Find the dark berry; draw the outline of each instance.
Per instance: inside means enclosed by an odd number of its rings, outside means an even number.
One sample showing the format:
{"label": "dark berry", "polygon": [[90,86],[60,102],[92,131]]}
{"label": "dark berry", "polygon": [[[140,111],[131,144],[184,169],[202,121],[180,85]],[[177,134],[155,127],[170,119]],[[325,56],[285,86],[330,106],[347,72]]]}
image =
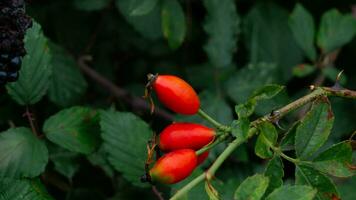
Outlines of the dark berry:
{"label": "dark berry", "polygon": [[10,61],[8,70],[11,71],[18,71],[20,69],[21,63],[21,58],[18,56],[15,57]]}
{"label": "dark berry", "polygon": [[7,81],[9,82],[13,82],[17,80],[19,76],[18,72],[11,72],[7,74]]}
{"label": "dark berry", "polygon": [[0,57],[0,62],[7,63],[9,60],[9,54],[1,54]]}
{"label": "dark berry", "polygon": [[0,80],[7,80],[7,73],[3,71],[0,71]]}

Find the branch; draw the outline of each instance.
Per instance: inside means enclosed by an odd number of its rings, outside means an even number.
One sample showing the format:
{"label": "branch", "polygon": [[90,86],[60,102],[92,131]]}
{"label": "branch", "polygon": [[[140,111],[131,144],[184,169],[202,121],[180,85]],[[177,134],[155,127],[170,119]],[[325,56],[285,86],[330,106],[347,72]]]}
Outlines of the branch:
{"label": "branch", "polygon": [[[312,92],[277,110],[272,113],[274,114],[269,114],[257,119],[251,123],[250,128],[248,135],[248,139],[254,136],[257,132],[257,128],[259,124],[265,121],[276,122],[284,116],[290,112],[301,107],[302,106],[322,96],[336,96],[348,98],[356,99],[356,91],[345,89],[341,89],[325,87],[319,87],[311,86]],[[240,138],[236,138],[236,139],[229,144],[229,145],[206,172],[197,177],[182,188],[174,195],[172,196],[170,200],[176,200],[180,198],[187,193],[194,187],[206,179],[210,180],[221,165],[226,159],[238,146],[245,141]],[[295,161],[294,159],[289,161]]]}
{"label": "branch", "polygon": [[[88,66],[87,61],[91,61],[91,57],[87,55],[88,56],[82,56],[78,58],[78,63],[79,67],[82,71],[85,74],[90,78],[95,81],[114,96],[118,99],[125,101],[126,103],[130,105],[134,108],[138,110],[145,110],[150,111],[150,105],[142,98],[131,95],[129,92],[117,86],[112,82],[104,77]],[[154,114],[165,119],[169,121],[173,121],[173,116],[169,113],[161,109],[157,108],[156,108],[154,112]]]}

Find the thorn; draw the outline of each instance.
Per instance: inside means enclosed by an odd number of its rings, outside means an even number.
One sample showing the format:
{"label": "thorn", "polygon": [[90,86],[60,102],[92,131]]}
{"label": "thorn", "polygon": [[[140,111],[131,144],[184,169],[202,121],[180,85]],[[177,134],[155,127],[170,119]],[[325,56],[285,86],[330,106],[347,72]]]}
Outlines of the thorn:
{"label": "thorn", "polygon": [[279,124],[279,120],[277,120],[277,121],[273,123],[280,129],[284,131],[286,131],[286,129],[285,129]]}
{"label": "thorn", "polygon": [[344,71],[345,70],[341,70],[338,74],[336,78],[335,83],[332,87],[332,89],[339,90],[343,89],[343,88],[340,83],[341,76]]}

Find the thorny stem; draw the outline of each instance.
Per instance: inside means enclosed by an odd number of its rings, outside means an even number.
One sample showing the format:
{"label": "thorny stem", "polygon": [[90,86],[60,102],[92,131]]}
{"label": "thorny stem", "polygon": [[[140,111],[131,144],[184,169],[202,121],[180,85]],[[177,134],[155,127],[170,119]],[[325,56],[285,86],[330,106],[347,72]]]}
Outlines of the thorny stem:
{"label": "thorny stem", "polygon": [[[336,96],[348,98],[356,99],[356,91],[345,89],[341,89],[326,87],[319,87],[311,86],[312,92],[279,109],[273,112],[273,115],[269,114],[262,117],[252,122],[248,135],[248,138],[250,138],[257,133],[257,126],[261,123],[265,121],[276,122],[284,116],[290,112],[301,107],[302,106],[322,96]],[[240,138],[235,138],[229,145],[206,172],[200,175],[194,179],[178,191],[172,196],[170,200],[176,200],[180,198],[187,193],[198,184],[206,179],[210,180],[221,165],[232,152],[240,145],[245,141]],[[278,147],[274,147],[275,152],[285,159],[289,161],[294,163],[298,163],[303,162],[285,155]],[[199,114],[213,124],[218,128],[223,126],[210,117],[200,110]],[[228,132],[232,130],[230,127]]]}
{"label": "thorny stem", "polygon": [[198,112],[199,116],[200,116],[204,119],[210,123],[219,130],[224,132],[228,132],[232,129],[231,128],[220,123],[215,120],[206,113],[201,109],[200,108]]}

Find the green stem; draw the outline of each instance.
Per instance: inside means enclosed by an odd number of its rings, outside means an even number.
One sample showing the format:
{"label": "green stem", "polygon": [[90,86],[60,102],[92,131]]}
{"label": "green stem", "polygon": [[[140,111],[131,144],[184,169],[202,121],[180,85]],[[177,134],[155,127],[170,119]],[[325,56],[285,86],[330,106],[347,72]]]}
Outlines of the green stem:
{"label": "green stem", "polygon": [[[345,89],[341,89],[325,87],[317,87],[311,86],[312,92],[281,108],[273,112],[273,115],[268,114],[252,122],[250,128],[248,135],[248,138],[250,138],[256,134],[257,130],[257,126],[264,121],[276,122],[281,118],[290,112],[301,107],[302,106],[313,101],[318,98],[322,96],[336,96],[348,98],[356,99],[356,91],[353,91]],[[169,200],[176,200],[178,199],[190,191],[190,190],[201,182],[205,180],[205,178],[210,179],[226,159],[241,143],[245,141],[240,139],[241,138],[236,138],[222,153],[208,170],[205,175],[204,173],[197,177],[182,188]],[[232,128],[223,125],[211,118],[211,117],[201,110],[197,113],[212,124],[218,129],[226,133],[230,132]],[[275,147],[275,149],[280,156],[289,161],[295,163],[307,162],[292,158],[284,154],[279,148]],[[199,150],[198,153],[204,152],[206,150]]]}
{"label": "green stem", "polygon": [[199,116],[200,116],[207,121],[217,128],[217,129],[222,131],[224,132],[228,132],[232,129],[231,128],[220,123],[215,120],[206,113],[201,109],[200,108],[198,112]]}
{"label": "green stem", "polygon": [[288,156],[282,152],[280,148],[273,146],[271,146],[272,150],[278,155],[291,162],[295,164],[297,164],[301,162],[299,159],[295,159]]}
{"label": "green stem", "polygon": [[197,151],[196,152],[197,155],[200,155],[205,152],[211,149],[222,142],[222,140],[223,142],[228,135],[229,137],[229,133],[224,133],[220,135],[219,135],[213,143],[212,141],[212,143],[205,146]]}
{"label": "green stem", "polygon": [[231,153],[241,144],[246,140],[240,138],[236,138],[233,142],[231,142],[227,148],[223,151],[215,161],[211,167],[204,173],[197,177],[182,188],[173,196],[169,199],[171,200],[175,200],[179,199],[184,195],[187,193],[194,187],[198,184],[206,179],[209,180],[213,177],[215,173],[222,164]]}

